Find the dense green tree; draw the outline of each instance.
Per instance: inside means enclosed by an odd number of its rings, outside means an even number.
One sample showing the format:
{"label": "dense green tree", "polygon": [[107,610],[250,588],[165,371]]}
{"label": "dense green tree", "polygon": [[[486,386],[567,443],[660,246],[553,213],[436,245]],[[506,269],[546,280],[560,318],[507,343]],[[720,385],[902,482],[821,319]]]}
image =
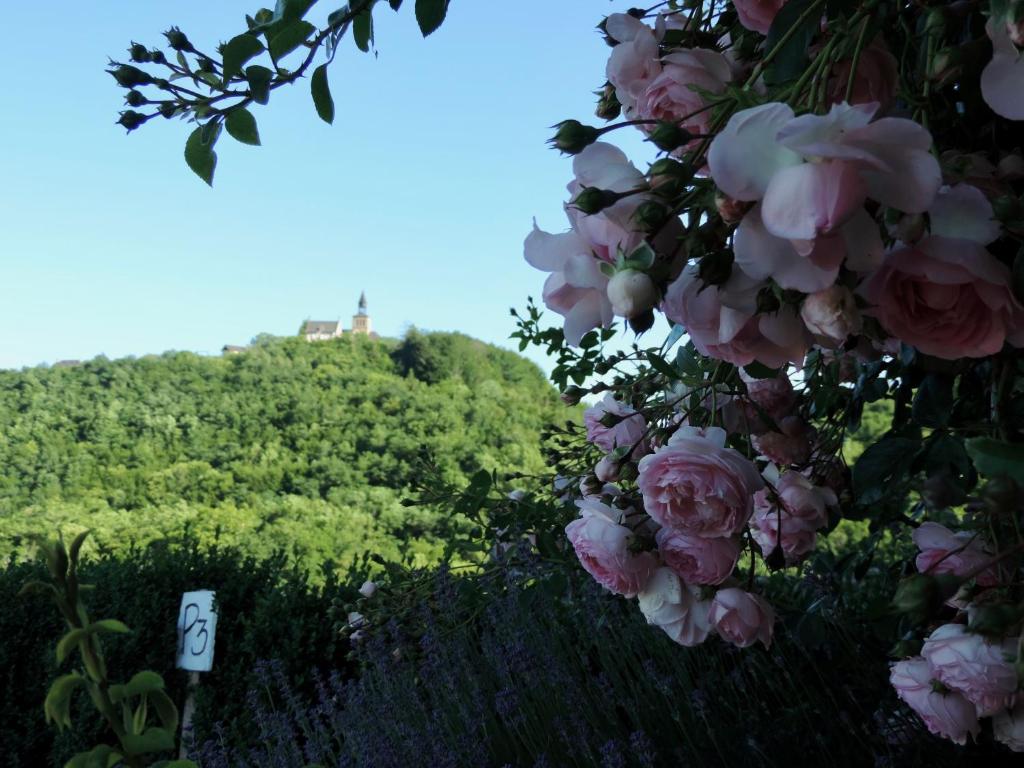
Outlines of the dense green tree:
{"label": "dense green tree", "polygon": [[26,535],[61,528],[67,533],[90,527],[99,546],[112,548],[190,532],[205,542],[217,540],[263,556],[281,548],[305,563],[346,562],[367,547],[391,559],[409,556],[421,564],[438,556],[451,529],[451,517],[400,505],[427,467],[449,483],[462,483],[477,469],[536,472],[544,466],[537,437],[543,424],[565,414],[538,368],[518,356],[458,334],[426,334],[413,331],[402,341],[349,337],[311,344],[299,338],[265,338],[243,353],[215,358],[180,352],[113,361],[101,357],[78,366],[0,371],[0,558],[27,554]]}

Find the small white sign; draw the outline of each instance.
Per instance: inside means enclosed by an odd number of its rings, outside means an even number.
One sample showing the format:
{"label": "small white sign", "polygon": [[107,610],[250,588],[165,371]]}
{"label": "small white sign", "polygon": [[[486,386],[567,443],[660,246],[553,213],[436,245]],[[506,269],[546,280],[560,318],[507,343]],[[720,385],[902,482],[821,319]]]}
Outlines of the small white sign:
{"label": "small white sign", "polygon": [[213,609],[214,592],[209,590],[200,590],[183,594],[177,625],[177,668],[199,672],[209,672],[212,668],[214,651],[217,616]]}

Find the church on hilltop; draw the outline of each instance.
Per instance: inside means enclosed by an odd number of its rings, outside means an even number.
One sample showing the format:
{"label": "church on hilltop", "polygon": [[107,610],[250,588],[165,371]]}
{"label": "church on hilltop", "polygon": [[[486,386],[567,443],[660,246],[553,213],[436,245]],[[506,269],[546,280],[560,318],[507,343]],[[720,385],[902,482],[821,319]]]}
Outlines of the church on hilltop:
{"label": "church on hilltop", "polygon": [[371,319],[368,313],[365,292],[362,292],[359,300],[357,312],[352,318],[352,328],[347,330],[342,327],[341,321],[320,321],[306,320],[300,333],[309,341],[321,341],[340,337],[347,334],[364,335],[374,338],[379,337],[372,329]]}

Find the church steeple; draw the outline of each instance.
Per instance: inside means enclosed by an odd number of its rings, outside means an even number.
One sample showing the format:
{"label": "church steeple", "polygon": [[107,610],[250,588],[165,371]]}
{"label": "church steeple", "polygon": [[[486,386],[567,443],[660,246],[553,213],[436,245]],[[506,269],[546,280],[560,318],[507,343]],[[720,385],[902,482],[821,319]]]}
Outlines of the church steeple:
{"label": "church steeple", "polygon": [[352,333],[369,335],[372,334],[372,327],[370,318],[367,309],[367,302],[365,292],[361,292],[360,298],[358,304],[358,312],[353,316],[352,323]]}

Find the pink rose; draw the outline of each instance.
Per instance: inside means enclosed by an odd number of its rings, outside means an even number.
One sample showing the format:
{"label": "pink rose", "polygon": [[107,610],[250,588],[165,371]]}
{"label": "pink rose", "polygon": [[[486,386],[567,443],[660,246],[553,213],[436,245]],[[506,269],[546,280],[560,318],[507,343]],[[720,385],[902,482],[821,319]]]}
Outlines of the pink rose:
{"label": "pink rose", "polygon": [[912,121],[895,117],[873,120],[878,105],[834,104],[827,115],[806,114],[797,117],[786,104],[770,103],[735,113],[709,146],[708,161],[710,174],[722,192],[738,200],[762,201],[760,214],[765,230],[775,237],[798,242],[833,233],[860,213],[867,197],[907,213],[924,212],[932,202],[941,183],[940,165],[930,153],[932,138],[927,130]]}
{"label": "pink rose", "polygon": [[718,585],[731,575],[741,554],[741,546],[737,540],[723,537],[711,538],[683,534],[668,528],[661,528],[656,535],[657,546],[663,562],[687,584]]}
{"label": "pink rose", "polygon": [[[884,113],[894,104],[899,82],[899,67],[898,62],[886,45],[883,38],[877,37],[873,43],[862,50],[857,63],[857,67],[849,100],[849,104],[866,104],[876,102]],[[852,60],[848,58],[840,61],[834,66],[828,88],[829,102],[838,103],[846,101],[846,91],[849,80]]]}
{"label": "pink rose", "polygon": [[927,661],[918,657],[891,664],[890,681],[899,697],[921,717],[930,732],[964,746],[968,734],[976,738],[981,729],[977,713],[973,704],[956,692],[939,692],[934,689],[932,671]]}
{"label": "pink rose", "polygon": [[689,647],[697,645],[704,641],[711,630],[709,618],[710,602],[700,600],[698,590],[681,582],[678,576],[666,567],[660,567],[654,573],[647,585],[646,589],[639,594],[639,606],[648,623],[660,627],[676,643]]}
{"label": "pink rose", "polygon": [[722,92],[732,78],[730,65],[723,55],[715,51],[700,49],[677,49],[663,58],[661,72],[651,80],[637,100],[633,117],[641,119],[653,119],[675,123],[684,129],[697,134],[708,133],[712,111],[703,109],[706,105],[703,97],[694,88],[716,94]]}
{"label": "pink rose", "polygon": [[968,241],[933,236],[925,238],[914,247],[897,250],[889,254],[881,268],[872,275],[862,288],[864,295],[874,306],[868,312],[875,315],[889,334],[926,354],[945,359],[984,357],[999,352],[1006,340],[1017,346],[1024,344],[1023,310],[1012,294],[1010,271],[983,247]]}
{"label": "pink rose", "polygon": [[977,716],[984,717],[1013,706],[1017,699],[1018,679],[1011,660],[1016,657],[1016,642],[1010,639],[1000,642],[991,642],[979,635],[969,632],[962,624],[946,624],[938,628],[925,640],[922,655],[930,665],[933,676],[951,689],[960,693],[977,708]]}
{"label": "pink rose", "polygon": [[729,281],[724,286],[705,286],[699,279],[696,266],[690,265],[667,289],[661,308],[669,320],[683,326],[701,354],[742,366],[756,360],[770,367],[779,367],[788,362],[800,363],[807,351],[806,331],[795,312],[786,307],[773,314],[756,314],[756,295],[763,283],[749,279],[741,270],[735,269]]}
{"label": "pink rose", "polygon": [[620,523],[623,517],[620,512],[594,499],[586,499],[576,503],[581,510],[581,517],[566,525],[566,533],[582,565],[598,582],[611,591],[627,597],[634,597],[642,590],[657,566],[656,556],[650,552],[635,553],[630,550],[635,537],[631,530]]}
{"label": "pink rose", "polygon": [[[912,534],[914,544],[921,550],[914,562],[919,572],[935,575],[944,574],[964,576],[990,560],[994,555],[985,545],[984,541],[968,531],[953,532],[938,523],[924,521]],[[976,576],[978,583],[983,586],[993,586],[999,583],[998,573],[991,569],[987,569]]]}
{"label": "pink rose", "polygon": [[767,649],[771,644],[775,617],[772,608],[762,597],[737,588],[728,588],[717,591],[711,605],[710,618],[712,624],[722,638],[742,649],[760,641]]}
{"label": "pink rose", "polygon": [[1015,346],[1024,346],[1024,309],[1012,294],[1010,270],[983,247],[1000,236],[1000,228],[989,202],[981,191],[967,183],[943,188],[928,210],[931,234],[912,246],[889,253],[881,267],[861,286],[862,293],[875,306],[870,310],[889,334],[927,354],[946,359],[965,357],[983,357],[998,352],[1006,341]]}
{"label": "pink rose", "polygon": [[862,320],[853,295],[848,289],[840,285],[833,285],[828,288],[811,294],[805,298],[801,307],[801,317],[808,329],[819,343],[830,348],[836,348],[842,346],[850,335],[858,334],[861,329]]}
{"label": "pink rose", "polygon": [[619,479],[620,467],[620,463],[609,454],[600,460],[594,469],[594,475],[603,483],[613,483]]}
{"label": "pink rose", "polygon": [[550,273],[543,288],[543,301],[548,308],[564,317],[564,336],[569,345],[578,345],[586,332],[596,327],[608,327],[613,319],[612,307],[606,293],[608,279],[601,271],[588,243],[575,232],[552,234],[539,229],[535,222],[533,230],[524,243],[524,255],[527,262],[536,268]]}
{"label": "pink rose", "polygon": [[749,525],[752,535],[766,557],[779,545],[784,555],[787,564],[794,564],[815,548],[818,530],[826,526],[828,522],[828,508],[837,506],[836,494],[829,488],[815,486],[807,477],[797,471],[788,471],[783,474],[777,484],[774,495],[767,489],[759,490],[754,498],[754,513]]}
{"label": "pink rose", "polygon": [[736,450],[725,447],[726,433],[721,428],[711,427],[702,430],[684,425],[678,429],[668,443],[639,461],[638,487],[642,494],[646,511],[659,524],[686,534],[709,537],[728,537],[740,531],[752,514],[753,494],[764,485],[755,466]]}
{"label": "pink rose", "polygon": [[769,431],[753,436],[752,444],[759,454],[780,466],[803,465],[809,460],[812,448],[811,439],[816,433],[800,416],[792,415],[777,421],[780,431]]}
{"label": "pink rose", "polygon": [[745,371],[741,370],[740,375],[746,386],[748,397],[775,421],[779,421],[788,415],[792,414],[798,402],[798,397],[785,370],[773,378],[755,378],[748,375]]}
{"label": "pink rose", "polygon": [[[642,414],[638,413],[628,405],[615,399],[609,392],[599,403],[585,410],[584,421],[587,432],[587,440],[608,453],[619,447],[630,447],[642,441],[648,425]],[[608,427],[600,422],[607,414],[620,419],[614,426]]]}
{"label": "pink rose", "polygon": [[986,31],[993,44],[993,57],[982,72],[980,82],[982,97],[995,113],[1009,120],[1024,120],[1024,100],[1020,97],[1024,89],[1024,57],[1017,49],[1007,23],[1000,23],[994,18],[990,18],[986,25]]}
{"label": "pink rose", "polygon": [[[588,244],[595,258],[614,264],[620,252],[629,254],[644,241],[645,234],[634,227],[633,216],[637,208],[646,198],[640,193],[623,198],[596,214],[586,215],[571,205],[565,209],[574,230]],[[626,192],[646,186],[646,178],[629,160],[622,150],[606,142],[594,142],[573,158],[574,179],[567,185],[570,200],[575,199],[585,186],[616,192]]]}
{"label": "pink rose", "polygon": [[1015,752],[1024,752],[1024,700],[1011,710],[1005,710],[995,715],[992,720],[994,736],[1000,742]]}
{"label": "pink rose", "polygon": [[648,85],[662,71],[659,59],[659,46],[655,31],[638,19],[628,14],[618,13],[607,16],[605,28],[609,37],[617,43],[612,50],[606,66],[606,77],[615,88],[617,97],[626,112],[627,116],[631,115],[637,101]]}
{"label": "pink rose", "polygon": [[779,11],[785,4],[786,0],[733,0],[733,5],[738,15],[741,25],[748,30],[767,35],[772,22]]}

